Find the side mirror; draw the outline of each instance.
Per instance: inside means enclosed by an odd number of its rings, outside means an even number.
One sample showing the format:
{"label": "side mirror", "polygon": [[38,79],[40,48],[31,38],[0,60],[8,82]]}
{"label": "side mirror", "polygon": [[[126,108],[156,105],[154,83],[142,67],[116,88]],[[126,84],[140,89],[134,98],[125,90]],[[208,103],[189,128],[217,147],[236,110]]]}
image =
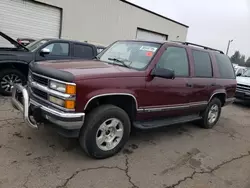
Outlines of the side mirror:
{"label": "side mirror", "polygon": [[154,71],[151,72],[151,76],[159,77],[169,79],[173,79],[175,78],[175,74],[173,70],[161,68],[158,67],[152,70]]}
{"label": "side mirror", "polygon": [[43,48],[40,53],[41,57],[42,56],[50,54],[50,50],[47,48]]}
{"label": "side mirror", "polygon": [[237,76],[242,76],[242,74],[241,73],[237,73],[236,77]]}

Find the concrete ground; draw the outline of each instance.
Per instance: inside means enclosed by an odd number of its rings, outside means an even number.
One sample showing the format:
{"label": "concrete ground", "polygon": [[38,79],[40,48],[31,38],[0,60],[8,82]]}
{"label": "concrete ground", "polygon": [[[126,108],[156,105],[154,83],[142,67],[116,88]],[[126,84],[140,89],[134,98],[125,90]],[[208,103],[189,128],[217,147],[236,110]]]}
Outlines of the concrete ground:
{"label": "concrete ground", "polygon": [[0,188],[130,188],[205,188],[250,188],[250,120],[250,107],[234,104],[223,109],[222,116],[217,126],[211,130],[204,130],[192,124],[179,125],[151,131],[136,132],[132,135],[130,140],[123,151],[116,156],[105,160],[94,160],[89,158],[83,153],[78,144],[74,143],[62,138],[50,130],[44,129],[38,131],[30,129],[23,123],[21,115],[11,107],[9,98],[1,97],[0,102]]}

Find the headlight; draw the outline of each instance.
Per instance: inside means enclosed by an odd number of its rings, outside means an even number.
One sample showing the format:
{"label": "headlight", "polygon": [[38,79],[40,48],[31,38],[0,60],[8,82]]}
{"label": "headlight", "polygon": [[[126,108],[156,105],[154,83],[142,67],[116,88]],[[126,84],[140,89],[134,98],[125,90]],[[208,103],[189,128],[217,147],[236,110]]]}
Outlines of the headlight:
{"label": "headlight", "polygon": [[73,100],[64,100],[53,96],[49,96],[49,101],[53,103],[68,109],[74,109],[75,107],[75,101]]}
{"label": "headlight", "polygon": [[65,105],[65,101],[63,99],[59,99],[59,98],[53,96],[49,96],[49,101],[60,106],[64,107]]}
{"label": "headlight", "polygon": [[54,90],[65,93],[66,91],[66,84],[64,84],[57,82],[54,81],[50,81],[50,86],[49,87]]}
{"label": "headlight", "polygon": [[76,86],[74,85],[69,84],[65,84],[54,81],[50,81],[50,83],[49,87],[54,90],[64,93],[71,94],[73,95],[76,94]]}

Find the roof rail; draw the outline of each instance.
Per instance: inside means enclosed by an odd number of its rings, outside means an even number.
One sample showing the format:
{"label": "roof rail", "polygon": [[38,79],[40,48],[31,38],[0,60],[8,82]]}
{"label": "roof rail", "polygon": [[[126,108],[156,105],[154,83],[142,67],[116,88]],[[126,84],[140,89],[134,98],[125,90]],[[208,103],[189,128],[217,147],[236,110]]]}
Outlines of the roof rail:
{"label": "roof rail", "polygon": [[203,49],[208,50],[216,51],[222,54],[224,54],[224,52],[220,50],[214,49],[209,47],[196,44],[188,42],[176,41],[170,41],[173,42],[180,43],[184,45],[190,45],[203,48]]}

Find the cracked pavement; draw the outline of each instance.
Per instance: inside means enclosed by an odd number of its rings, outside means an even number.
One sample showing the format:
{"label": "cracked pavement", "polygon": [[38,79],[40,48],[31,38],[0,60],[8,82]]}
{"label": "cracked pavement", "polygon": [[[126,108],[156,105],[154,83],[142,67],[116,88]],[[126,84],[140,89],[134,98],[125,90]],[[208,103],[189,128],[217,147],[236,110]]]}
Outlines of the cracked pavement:
{"label": "cracked pavement", "polygon": [[129,141],[124,150],[117,155],[111,158],[103,160],[94,160],[87,157],[82,151],[76,140],[69,140],[61,137],[51,130],[47,128],[42,128],[38,130],[31,129],[23,123],[21,114],[12,108],[9,98],[0,96],[0,188],[81,188],[85,187],[96,188],[202,188],[250,188],[250,107],[240,104],[233,104],[223,109],[222,116],[216,127],[211,130],[202,129],[193,124],[176,125],[155,130],[133,132]]}

